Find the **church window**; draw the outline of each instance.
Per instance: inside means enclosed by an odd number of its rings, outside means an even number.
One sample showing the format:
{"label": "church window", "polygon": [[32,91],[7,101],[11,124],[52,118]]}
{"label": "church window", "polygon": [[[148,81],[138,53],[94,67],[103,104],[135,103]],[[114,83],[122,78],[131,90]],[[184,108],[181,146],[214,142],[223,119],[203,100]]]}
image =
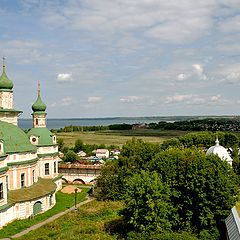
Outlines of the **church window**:
{"label": "church window", "polygon": [[35,170],[32,170],[32,181],[34,184],[35,180]]}
{"label": "church window", "polygon": [[3,197],[3,183],[0,183],[0,199],[3,199],[4,195]]}
{"label": "church window", "polygon": [[36,125],[38,125],[38,119],[36,119]]}
{"label": "church window", "polygon": [[54,161],[54,173],[58,172],[57,171],[56,161],[55,163]]}
{"label": "church window", "polygon": [[8,183],[9,179],[8,181],[8,176],[6,176],[6,187],[8,191]]}
{"label": "church window", "polygon": [[45,163],[45,175],[49,175],[49,163]]}
{"label": "church window", "polygon": [[21,187],[24,187],[25,185],[25,173],[22,173],[21,176]]}

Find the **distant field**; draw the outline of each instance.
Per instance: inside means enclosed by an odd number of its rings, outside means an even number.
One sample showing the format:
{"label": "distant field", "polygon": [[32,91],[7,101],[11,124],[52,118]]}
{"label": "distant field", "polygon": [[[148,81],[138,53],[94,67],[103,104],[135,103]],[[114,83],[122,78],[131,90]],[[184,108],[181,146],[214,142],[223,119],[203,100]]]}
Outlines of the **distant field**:
{"label": "distant field", "polygon": [[154,130],[150,129],[143,129],[139,130],[124,130],[120,131],[116,130],[112,131],[102,131],[90,132],[92,131],[86,132],[67,132],[57,133],[58,138],[63,138],[66,145],[70,147],[74,146],[76,139],[80,139],[86,144],[104,144],[109,145],[113,144],[116,145],[121,146],[127,142],[125,141],[131,140],[133,136],[134,137],[144,140],[145,142],[160,143],[167,139],[184,135],[189,132],[183,131],[175,131],[171,130],[167,131]]}
{"label": "distant field", "polygon": [[72,211],[61,217],[55,221],[51,223],[45,225],[37,230],[33,231],[18,239],[21,240],[27,239],[28,240],[55,240],[59,239],[78,240],[82,239],[91,240],[101,239],[104,240],[115,240],[119,238],[114,234],[110,234],[108,229],[112,227],[112,223],[116,222],[120,218],[116,212],[123,206],[120,202],[114,202],[108,201],[104,202],[98,201],[94,201],[82,206],[76,211]]}

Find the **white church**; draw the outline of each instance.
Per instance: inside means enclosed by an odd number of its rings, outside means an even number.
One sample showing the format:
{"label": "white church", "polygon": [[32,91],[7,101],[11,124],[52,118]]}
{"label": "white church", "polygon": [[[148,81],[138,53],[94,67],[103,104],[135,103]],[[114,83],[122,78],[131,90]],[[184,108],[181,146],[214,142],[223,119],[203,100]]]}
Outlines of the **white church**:
{"label": "white church", "polygon": [[58,156],[58,148],[55,135],[46,128],[46,106],[41,99],[40,94],[40,87],[38,87],[38,94],[37,99],[32,106],[32,111],[33,127],[26,133],[18,127],[18,118],[22,111],[14,109],[13,102],[13,82],[7,77],[5,64],[3,64],[3,71],[0,77],[0,228],[12,221],[18,219],[23,219],[46,211],[54,206],[56,202],[55,193],[62,188],[62,183],[61,176],[58,172],[58,161],[60,160]]}

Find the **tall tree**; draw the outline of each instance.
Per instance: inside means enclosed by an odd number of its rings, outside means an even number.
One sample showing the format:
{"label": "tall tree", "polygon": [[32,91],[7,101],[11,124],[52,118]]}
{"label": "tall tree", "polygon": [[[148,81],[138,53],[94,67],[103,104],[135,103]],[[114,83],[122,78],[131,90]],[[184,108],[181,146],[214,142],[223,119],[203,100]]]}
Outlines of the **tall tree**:
{"label": "tall tree", "polygon": [[140,173],[134,174],[127,184],[126,192],[124,197],[125,207],[122,212],[123,216],[127,223],[131,225],[135,230],[143,232],[156,231],[160,232],[160,233],[171,229],[171,223],[170,219],[174,217],[174,209],[172,204],[170,200],[170,190],[168,186],[162,182],[159,176],[156,172],[150,172],[142,170]]}

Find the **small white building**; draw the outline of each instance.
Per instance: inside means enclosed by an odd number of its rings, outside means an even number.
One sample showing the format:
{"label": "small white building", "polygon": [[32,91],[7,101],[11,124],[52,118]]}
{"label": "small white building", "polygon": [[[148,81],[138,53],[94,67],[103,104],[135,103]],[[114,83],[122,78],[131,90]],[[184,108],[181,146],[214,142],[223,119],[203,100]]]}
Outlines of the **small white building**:
{"label": "small white building", "polygon": [[77,156],[81,157],[85,157],[87,154],[83,151],[79,151],[77,154]]}
{"label": "small white building", "polygon": [[111,155],[120,155],[120,150],[116,149],[111,151]]}
{"label": "small white building", "polygon": [[230,156],[228,152],[224,147],[219,144],[219,142],[218,137],[215,142],[215,145],[209,148],[207,151],[206,155],[214,154],[218,155],[218,156],[221,160],[225,160],[226,161],[232,166],[233,159]]}
{"label": "small white building", "polygon": [[109,158],[109,150],[107,149],[97,149],[96,152],[96,157],[101,158]]}

